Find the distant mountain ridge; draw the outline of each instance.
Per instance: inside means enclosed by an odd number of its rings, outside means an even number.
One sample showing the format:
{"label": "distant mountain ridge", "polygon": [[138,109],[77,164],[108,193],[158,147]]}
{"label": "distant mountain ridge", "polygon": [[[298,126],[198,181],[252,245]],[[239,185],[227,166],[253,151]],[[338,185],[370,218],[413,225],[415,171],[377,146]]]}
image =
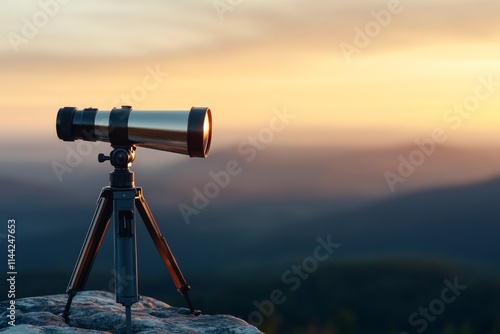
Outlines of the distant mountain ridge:
{"label": "distant mountain ridge", "polygon": [[[253,161],[246,164],[229,149],[206,160],[191,159],[165,168],[152,167],[139,163],[133,165],[137,185],[143,187],[145,196],[167,240],[186,270],[203,270],[217,264],[222,268],[251,267],[252,263],[262,265],[266,262],[288,261],[308,255],[317,237],[331,235],[335,241],[343,245],[337,256],[384,256],[441,257],[459,261],[468,261],[496,268],[500,267],[494,255],[499,251],[495,237],[500,216],[497,212],[500,184],[497,178],[464,184],[468,180],[483,179],[495,174],[498,158],[488,150],[464,150],[442,147],[404,185],[407,190],[391,193],[383,177],[383,171],[397,163],[397,156],[412,152],[409,146],[406,151],[399,149],[369,150],[325,149],[310,150],[298,155],[286,150],[266,150]],[[1,194],[4,215],[18,219],[19,264],[28,268],[61,268],[72,269],[95,209],[95,202],[102,186],[107,186],[110,166],[96,164],[95,168],[78,168],[61,183],[48,181],[53,175],[49,163],[38,166],[38,162],[31,173],[25,171],[30,166],[22,165],[23,177],[12,178],[5,175],[16,171],[1,172],[0,181],[10,190]],[[208,173],[222,171],[230,160],[239,160],[243,169],[187,226],[179,211],[178,204],[192,201],[194,188],[202,189],[207,182],[213,182]],[[109,268],[112,258],[112,234],[108,232],[95,265]],[[138,218],[139,255],[157,252]],[[418,191],[441,174],[443,183],[450,183],[457,178],[456,185]],[[153,270],[163,266],[154,256],[141,261],[144,270]],[[461,180],[458,172],[478,167]],[[426,182],[418,183],[423,177]]]}
{"label": "distant mountain ridge", "polygon": [[[203,268],[208,264],[221,263],[228,267],[256,259],[261,264],[301,257],[309,252],[317,237],[331,235],[334,241],[343,244],[336,257],[373,257],[380,256],[444,258],[455,261],[471,262],[500,269],[500,264],[496,255],[500,250],[497,237],[500,231],[500,211],[497,202],[500,197],[500,179],[493,180],[475,184],[431,190],[384,199],[367,205],[339,211],[335,209],[328,211],[328,203],[302,203],[272,200],[265,202],[259,201],[229,206],[215,206],[204,212],[200,220],[191,225],[170,223],[169,217],[175,215],[175,210],[161,211],[156,216],[162,230],[175,253],[195,270],[199,264]],[[59,212],[58,220],[43,224],[43,214],[36,213],[31,216],[29,212],[19,220],[35,223],[33,230],[20,228],[19,236],[21,263],[28,267],[47,263],[43,258],[54,258],[49,262],[56,267],[64,265],[72,268],[91,217],[92,203],[70,208],[66,198],[57,202],[64,210]],[[138,218],[138,240],[142,253],[156,253],[151,241]],[[100,256],[101,264],[112,260],[112,234],[108,231]],[[301,204],[305,210],[324,212],[313,218],[292,214]],[[75,225],[68,221],[66,217],[77,217],[83,222]],[[204,256],[197,262],[199,249],[203,249]],[[64,253],[59,252],[60,248],[67,249]],[[286,222],[280,221],[289,214]],[[61,228],[51,227],[62,223]],[[41,253],[35,249],[44,249]],[[50,227],[49,232],[43,228]]]}
{"label": "distant mountain ridge", "polygon": [[[500,209],[497,203],[500,199],[500,177],[493,180],[472,184],[423,191],[382,200],[348,212],[327,215],[309,222],[299,237],[291,230],[284,231],[280,238],[291,240],[313,239],[317,235],[331,234],[337,242],[342,243],[342,255],[347,256],[374,257],[380,256],[397,257],[440,258],[453,261],[476,264],[500,270],[500,261],[496,255],[500,250],[497,236],[500,232]],[[290,247],[283,252],[292,251]]]}

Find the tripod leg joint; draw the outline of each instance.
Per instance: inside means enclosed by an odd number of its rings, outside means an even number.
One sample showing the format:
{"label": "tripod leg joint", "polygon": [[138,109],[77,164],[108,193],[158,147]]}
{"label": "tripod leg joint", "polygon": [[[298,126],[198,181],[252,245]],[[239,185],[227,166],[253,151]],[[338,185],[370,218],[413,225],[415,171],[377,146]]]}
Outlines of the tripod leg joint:
{"label": "tripod leg joint", "polygon": [[177,290],[183,295],[184,295],[188,293],[190,290],[191,292],[191,286],[190,286],[186,284],[184,285],[179,289]]}

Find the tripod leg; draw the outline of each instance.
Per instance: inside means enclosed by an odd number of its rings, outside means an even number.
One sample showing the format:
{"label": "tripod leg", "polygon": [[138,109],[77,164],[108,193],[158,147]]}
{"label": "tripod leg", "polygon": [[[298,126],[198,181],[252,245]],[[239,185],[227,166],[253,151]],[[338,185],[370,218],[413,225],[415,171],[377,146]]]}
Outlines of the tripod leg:
{"label": "tripod leg", "polygon": [[137,188],[137,194],[135,199],[137,208],[146,227],[163,261],[166,266],[175,285],[178,290],[185,298],[191,313],[191,314],[195,314],[194,309],[188,296],[188,292],[191,288],[187,283],[182,274],[176,260],[173,255],[164,237],[162,236],[157,224],[154,219],[152,213],[143,196],[141,188]]}
{"label": "tripod leg", "polygon": [[76,264],[66,291],[68,295],[68,300],[63,315],[66,319],[70,313],[70,309],[73,298],[78,292],[83,290],[88,278],[94,261],[101,244],[110,220],[113,209],[111,199],[112,196],[110,188],[104,188],[101,193],[97,202],[97,207]]}

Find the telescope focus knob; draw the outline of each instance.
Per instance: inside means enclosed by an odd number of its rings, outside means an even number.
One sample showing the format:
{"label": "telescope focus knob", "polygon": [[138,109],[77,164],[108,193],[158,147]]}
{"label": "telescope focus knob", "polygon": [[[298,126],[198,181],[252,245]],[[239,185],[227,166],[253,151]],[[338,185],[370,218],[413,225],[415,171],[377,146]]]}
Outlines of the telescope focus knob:
{"label": "telescope focus knob", "polygon": [[102,163],[106,161],[110,160],[110,156],[106,156],[105,154],[101,153],[98,156],[98,162]]}

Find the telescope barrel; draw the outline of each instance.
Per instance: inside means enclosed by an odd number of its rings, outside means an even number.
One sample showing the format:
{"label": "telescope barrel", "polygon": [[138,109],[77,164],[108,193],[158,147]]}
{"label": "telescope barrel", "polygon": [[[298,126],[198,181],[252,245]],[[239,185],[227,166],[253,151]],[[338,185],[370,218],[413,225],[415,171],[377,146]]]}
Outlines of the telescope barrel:
{"label": "telescope barrel", "polygon": [[189,155],[191,157],[207,157],[210,148],[212,131],[212,119],[210,109],[205,107],[194,107],[189,110],[141,111],[133,110],[127,105],[107,111],[102,111],[95,108],[90,108],[79,110],[74,107],[66,107],[59,109],[56,122],[56,129],[58,137],[64,141],[73,141],[77,140],[110,142],[113,146],[135,146]]}

